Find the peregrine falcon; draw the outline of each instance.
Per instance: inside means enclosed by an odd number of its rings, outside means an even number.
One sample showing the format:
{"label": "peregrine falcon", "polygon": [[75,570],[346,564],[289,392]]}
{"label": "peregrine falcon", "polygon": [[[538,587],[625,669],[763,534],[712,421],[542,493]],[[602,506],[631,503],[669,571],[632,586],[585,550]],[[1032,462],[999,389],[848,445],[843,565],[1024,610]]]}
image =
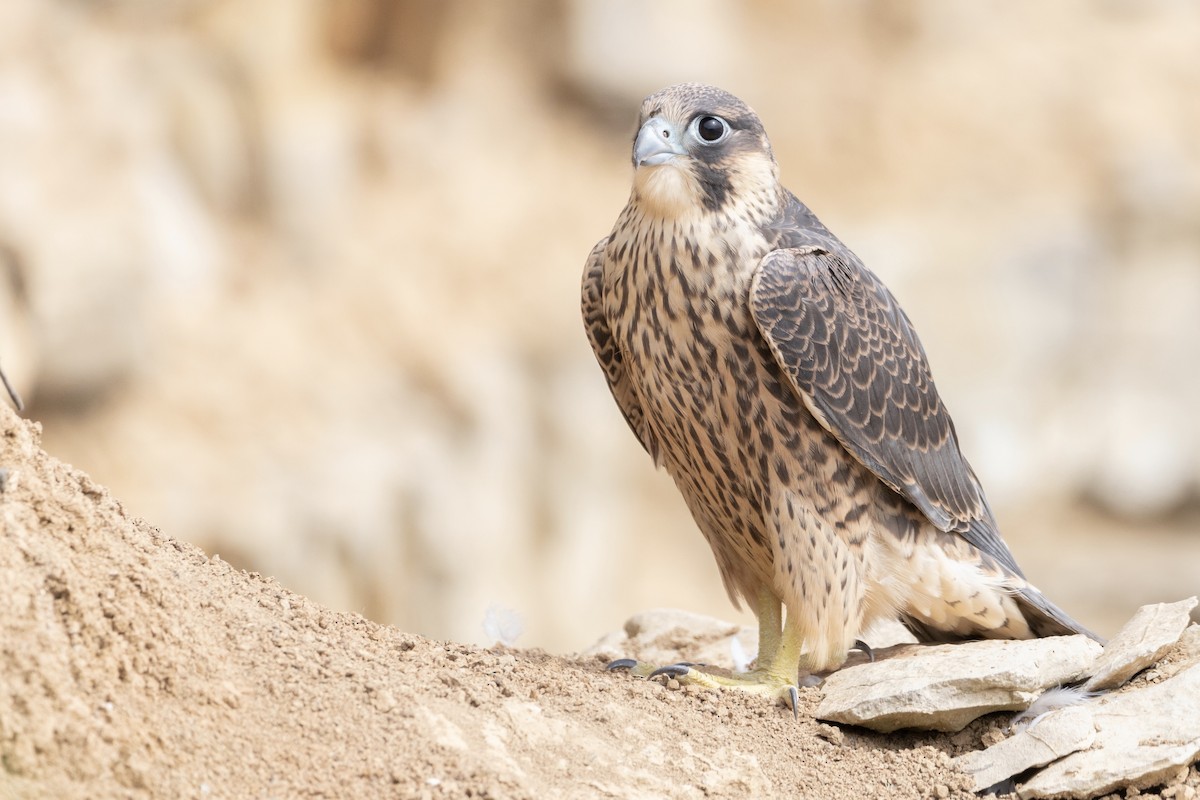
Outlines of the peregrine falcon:
{"label": "peregrine falcon", "polygon": [[732,687],[790,700],[794,709],[798,671],[823,672],[839,668],[873,622],[898,618],[924,642],[983,637],[1024,638],[1082,633],[1093,636],[1028,583],[1004,542],[978,479],[961,452],[952,421],[936,389],[922,345],[892,293],[780,182],[778,166],[758,115],[741,100],[711,85],[681,84],[658,91],[643,101],[632,156],[634,171],[631,195],[611,232],[592,249],[583,274],[582,309],[587,334],[614,398],[644,449],[672,477],[714,555],[730,599],[750,604],[761,626],[757,661],[751,671],[722,677],[683,663],[658,669],[623,659],[609,666],[630,666],[642,676],[665,672],[687,683]]}

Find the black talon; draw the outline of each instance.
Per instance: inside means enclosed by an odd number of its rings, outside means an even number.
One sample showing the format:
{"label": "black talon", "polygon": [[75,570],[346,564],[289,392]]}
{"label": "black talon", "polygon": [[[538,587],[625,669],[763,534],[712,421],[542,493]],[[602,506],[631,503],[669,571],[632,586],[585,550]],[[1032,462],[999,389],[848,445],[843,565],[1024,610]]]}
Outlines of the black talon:
{"label": "black talon", "polygon": [[666,675],[672,678],[676,678],[688,673],[692,665],[686,662],[679,663],[661,667],[653,671],[648,677],[653,678],[660,675]]}
{"label": "black talon", "polygon": [[798,689],[794,686],[789,686],[788,688],[790,701],[793,712],[794,718],[798,720]]}
{"label": "black talon", "polygon": [[632,669],[638,664],[637,659],[623,658],[621,659],[617,659],[607,664],[605,669],[609,671],[621,669]]}
{"label": "black talon", "polygon": [[852,650],[858,650],[865,653],[871,663],[875,662],[875,658],[873,650],[867,643],[860,639],[855,641]]}

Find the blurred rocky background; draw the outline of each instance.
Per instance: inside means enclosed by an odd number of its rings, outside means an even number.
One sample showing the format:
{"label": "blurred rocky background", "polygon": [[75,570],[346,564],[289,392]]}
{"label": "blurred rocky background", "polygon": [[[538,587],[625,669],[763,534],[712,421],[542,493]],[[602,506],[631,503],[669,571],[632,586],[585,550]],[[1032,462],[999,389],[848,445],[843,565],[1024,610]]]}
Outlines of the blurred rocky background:
{"label": "blurred rocky background", "polygon": [[1196,594],[1200,579],[1200,6],[1175,0],[939,3],[664,0],[257,0],[6,0],[0,4],[0,361],[45,428],[46,449],[109,485],[131,512],[244,568],[268,573],[320,602],[435,637],[482,642],[501,636],[560,651],[583,648],[638,609],[666,604],[731,618],[712,560],[666,476],[655,473],[614,407],[583,335],[576,304],[583,258],[612,225],[629,189],[628,149],[641,96],[678,80],[712,81],[744,97],[766,120],[787,184],[892,286],[923,336],[940,387],[1018,558],[1037,585],[1106,635],[1142,604]]}

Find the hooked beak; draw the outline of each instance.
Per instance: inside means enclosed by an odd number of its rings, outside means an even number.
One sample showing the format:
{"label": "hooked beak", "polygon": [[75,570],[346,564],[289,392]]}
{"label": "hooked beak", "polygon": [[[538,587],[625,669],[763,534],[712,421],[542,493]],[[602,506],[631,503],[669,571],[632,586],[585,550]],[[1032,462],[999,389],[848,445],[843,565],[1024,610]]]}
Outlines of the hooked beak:
{"label": "hooked beak", "polygon": [[633,156],[635,167],[660,165],[686,154],[681,141],[681,137],[675,126],[660,117],[653,117],[642,126],[637,135],[635,142]]}

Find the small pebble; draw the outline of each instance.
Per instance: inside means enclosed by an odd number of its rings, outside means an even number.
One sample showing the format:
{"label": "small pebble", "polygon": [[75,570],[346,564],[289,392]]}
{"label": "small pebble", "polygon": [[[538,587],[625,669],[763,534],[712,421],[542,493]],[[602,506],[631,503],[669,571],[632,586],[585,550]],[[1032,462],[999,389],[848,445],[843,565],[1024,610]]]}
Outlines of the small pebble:
{"label": "small pebble", "polygon": [[835,745],[841,745],[844,741],[844,734],[841,729],[833,725],[822,723],[817,726],[817,736]]}
{"label": "small pebble", "polygon": [[991,728],[984,732],[981,737],[981,743],[986,747],[990,747],[1002,741],[1006,738],[1002,732],[995,728]]}

